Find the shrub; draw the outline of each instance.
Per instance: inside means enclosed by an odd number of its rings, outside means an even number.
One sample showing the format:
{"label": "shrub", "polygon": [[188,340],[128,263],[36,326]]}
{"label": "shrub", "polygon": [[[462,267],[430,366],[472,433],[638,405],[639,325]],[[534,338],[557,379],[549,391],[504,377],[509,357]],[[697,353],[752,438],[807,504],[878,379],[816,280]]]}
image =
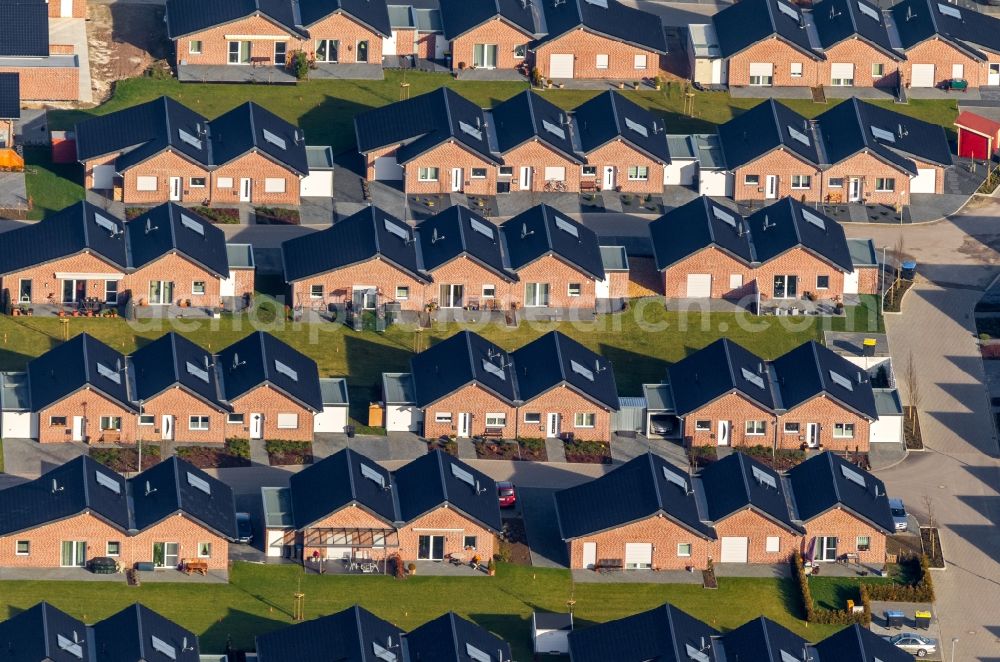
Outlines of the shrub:
{"label": "shrub", "polygon": [[304,51],[294,51],[287,60],[287,69],[299,80],[305,80],[308,76],[310,65],[308,57]]}
{"label": "shrub", "polygon": [[300,215],[298,209],[290,209],[277,207],[259,206],[254,209],[258,221],[263,220],[269,223],[273,223],[297,225],[300,223]]}
{"label": "shrub", "polygon": [[248,459],[250,458],[250,445],[248,439],[240,438],[227,438],[225,444],[226,448],[229,453],[237,457]]}
{"label": "shrub", "polygon": [[540,71],[537,67],[532,67],[530,74],[530,79],[531,85],[537,88],[542,86],[543,80]]}
{"label": "shrub", "polygon": [[899,564],[912,577],[916,577],[916,581],[908,584],[890,582],[866,585],[862,585],[862,599],[898,602],[934,602],[935,594],[929,568],[929,560],[926,555],[908,555],[899,559]]}
{"label": "shrub", "polygon": [[545,443],[544,439],[538,438],[520,438],[519,441],[523,449],[533,452],[542,452],[545,448]]}
{"label": "shrub", "polygon": [[238,208],[220,207],[195,206],[193,210],[214,224],[239,224],[240,220]]}
{"label": "shrub", "polygon": [[856,623],[866,626],[870,624],[871,617],[870,600],[865,593],[866,584],[861,583],[861,602],[862,610],[859,614],[848,610],[830,610],[819,608],[814,603],[811,592],[801,553],[796,550],[793,554],[791,562],[793,573],[797,582],[803,606],[806,622],[834,625],[848,625]]}
{"label": "shrub", "polygon": [[717,454],[716,447],[712,446],[693,446],[687,450],[692,464],[697,467],[703,467],[717,460]]}
{"label": "shrub", "polygon": [[495,558],[502,562],[508,563],[511,561],[512,555],[511,543],[509,541],[500,539],[497,544]]}

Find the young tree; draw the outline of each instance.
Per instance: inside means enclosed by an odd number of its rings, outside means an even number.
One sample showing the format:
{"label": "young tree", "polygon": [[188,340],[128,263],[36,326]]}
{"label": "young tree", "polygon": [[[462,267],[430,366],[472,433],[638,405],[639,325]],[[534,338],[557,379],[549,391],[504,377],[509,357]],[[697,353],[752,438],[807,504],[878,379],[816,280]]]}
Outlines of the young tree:
{"label": "young tree", "polygon": [[907,364],[905,368],[904,377],[909,405],[909,415],[911,422],[916,419],[917,411],[921,401],[920,383],[912,350],[908,354]]}
{"label": "young tree", "polygon": [[932,560],[937,556],[935,529],[936,529],[936,518],[934,512],[933,501],[930,495],[925,493],[922,498],[923,505],[927,514],[927,526],[929,530],[929,535],[930,557]]}

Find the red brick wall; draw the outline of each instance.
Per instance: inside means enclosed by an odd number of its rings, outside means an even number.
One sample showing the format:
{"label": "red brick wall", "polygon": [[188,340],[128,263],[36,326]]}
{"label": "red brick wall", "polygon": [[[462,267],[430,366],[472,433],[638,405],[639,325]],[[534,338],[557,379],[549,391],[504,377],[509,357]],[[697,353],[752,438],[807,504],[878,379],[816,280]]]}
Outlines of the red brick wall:
{"label": "red brick wall", "polygon": [[[163,439],[162,421],[164,415],[174,416],[173,440],[183,442],[221,443],[226,439],[226,413],[215,408],[176,385],[143,403],[143,414],[154,416],[154,424],[150,426],[139,426],[138,433],[144,441],[154,441]],[[189,416],[209,416],[209,429],[205,431],[189,429]]]}
{"label": "red brick wall", "polygon": [[[817,84],[831,86],[831,64],[836,63],[852,63],[854,67],[854,87],[895,87],[901,63],[863,40],[855,37],[841,42],[826,50],[827,60],[817,63],[818,76]],[[884,74],[877,78],[873,77],[872,64],[883,64]]]}
{"label": "red brick wall", "polygon": [[[513,286],[512,298],[522,308],[525,300],[525,288],[527,283],[550,283],[550,307],[593,309],[595,305],[595,281],[590,277],[578,271],[559,259],[551,256],[545,256],[517,270],[520,282]],[[580,284],[580,296],[569,297],[568,292],[569,283]]]}
{"label": "red brick wall", "polygon": [[[775,419],[773,414],[739,394],[730,393],[685,416],[683,425],[685,441],[692,446],[718,446],[718,421],[730,421],[730,446],[739,446],[772,445]],[[746,435],[745,423],[749,420],[765,420],[765,435]],[[697,420],[710,420],[710,430],[702,432],[695,429]]]}
{"label": "red brick wall", "polygon": [[[801,536],[791,532],[751,508],[746,508],[716,522],[714,526],[718,539],[712,543],[712,558],[717,561],[721,561],[722,537],[745,537],[749,538],[748,551],[748,563],[757,564],[771,564],[786,561],[795,549],[799,549]],[[767,537],[779,537],[779,551],[775,553],[766,551]]]}
{"label": "red brick wall", "polygon": [[520,45],[527,45],[533,39],[499,18],[495,18],[467,32],[451,42],[452,62],[452,69],[456,71],[462,68],[471,68],[474,61],[473,54],[474,44],[497,44],[497,69],[513,69],[520,65],[525,58],[514,58],[514,47]]}
{"label": "red brick wall", "polygon": [[[598,562],[605,560],[615,560],[624,561],[626,543],[653,543],[653,568],[660,570],[676,570],[691,566],[698,568],[706,568],[713,544],[663,516],[658,515],[606,531],[572,540],[568,543],[571,569],[583,569],[583,543],[596,542],[596,558]],[[678,557],[678,546],[681,542],[691,544],[691,557]]]}
{"label": "red brick wall", "polygon": [[[806,535],[802,540],[801,551],[805,554],[813,544],[815,538],[821,536],[834,536],[838,537],[837,556],[847,553],[857,553],[861,563],[876,564],[884,563],[886,547],[884,534],[846,511],[838,508],[821,515],[805,523]],[[870,536],[870,551],[857,551],[857,536]]]}
{"label": "red brick wall", "polygon": [[[764,155],[757,159],[734,169],[734,200],[764,200],[766,193],[766,175],[778,175],[778,184],[777,199],[788,196],[800,201],[804,195],[807,201],[820,201],[822,187],[816,167],[807,163],[789,151],[779,148]],[[791,189],[792,175],[811,175],[810,187],[806,189]],[[744,184],[746,175],[757,175],[760,183],[756,186]]]}
{"label": "red brick wall", "polygon": [[[103,395],[87,387],[72,394],[60,401],[38,411],[39,443],[66,442],[72,440],[73,416],[85,416],[85,441],[93,443],[121,441],[130,442],[135,440],[136,420],[135,413],[110,400]],[[99,420],[103,416],[121,417],[121,431],[102,433]],[[52,416],[59,417],[66,417],[66,424],[57,426],[49,425]]]}
{"label": "red brick wall", "polygon": [[399,546],[399,553],[404,561],[417,559],[420,535],[441,535],[445,536],[444,554],[466,554],[463,544],[465,536],[477,536],[477,544],[475,552],[485,564],[493,558],[495,537],[493,533],[453,509],[442,506],[406,524],[398,530]]}
{"label": "red brick wall", "polygon": [[[19,291],[19,282],[23,279],[32,281],[32,303],[48,303],[50,293],[55,303],[61,302],[62,298],[61,282],[54,276],[58,272],[121,274],[119,269],[90,253],[78,254],[12,273],[0,277],[0,287],[7,292],[12,302],[16,302]],[[89,281],[88,296],[97,296],[103,300],[105,283],[101,281]]]}
{"label": "red brick wall", "polygon": [[[149,283],[153,280],[166,280],[174,283],[174,303],[190,301],[192,306],[205,307],[214,307],[220,303],[220,279],[180,255],[168,254],[125,277],[120,286],[120,292],[131,291],[135,301],[149,301]],[[194,295],[192,286],[195,281],[203,282],[205,287],[205,295]]]}
{"label": "red brick wall", "polygon": [[[988,68],[986,64],[980,63],[956,49],[946,42],[935,37],[915,45],[906,52],[907,60],[900,65],[904,80],[908,88],[912,80],[912,68],[914,64],[935,64],[934,83],[938,85],[952,78],[952,69],[955,64],[963,64],[963,76],[969,82],[969,86],[974,88],[987,84],[987,78]],[[994,55],[991,59],[995,62],[1000,61],[1000,56]]]}
{"label": "red brick wall", "polygon": [[[309,307],[318,303],[344,305],[345,301],[350,300],[354,286],[374,286],[383,298],[388,301],[395,301],[396,286],[406,286],[410,288],[410,298],[399,302],[404,310],[423,310],[423,285],[407,273],[380,259],[375,259],[302,280],[291,284],[293,305]],[[323,300],[310,298],[311,286],[323,284],[325,296]]]}
{"label": "red brick wall", "polygon": [[[486,429],[486,413],[502,413],[506,415],[506,425],[502,428],[491,428],[499,431],[503,438],[513,439],[516,434],[516,422],[517,410],[480,386],[471,384],[457,390],[426,408],[424,412],[424,437],[431,439],[441,436],[457,436],[459,413],[464,412],[472,414],[470,436],[482,435]],[[446,423],[436,423],[435,418],[437,413],[451,413],[451,421]]]}
{"label": "red brick wall", "polygon": [[[576,439],[606,441],[611,438],[611,412],[606,408],[597,404],[564,385],[546,392],[523,404],[519,409],[520,423],[520,437],[545,438],[548,413],[559,413],[561,421],[560,434],[572,433]],[[592,428],[575,427],[575,413],[594,413],[596,422]],[[529,412],[541,414],[541,424],[536,426],[523,423],[524,414]]]}
{"label": "red brick wall", "polygon": [[[870,424],[868,420],[831,399],[821,395],[805,402],[790,410],[779,419],[778,444],[780,448],[799,448],[806,437],[807,423],[819,423],[820,442],[826,450],[837,451],[857,450],[866,453],[869,447]],[[852,423],[856,426],[853,438],[834,438],[834,423]],[[784,425],[789,422],[799,422],[800,430],[798,435],[784,433]]]}
{"label": "red brick wall", "polygon": [[[802,248],[794,248],[771,260],[757,268],[755,276],[758,287],[762,293],[773,294],[774,275],[795,275],[799,278],[797,288],[800,298],[806,291],[811,292],[818,298],[827,300],[844,294],[844,272]],[[828,276],[829,286],[826,290],[817,289],[817,280],[819,275]]]}
{"label": "red brick wall", "polygon": [[[486,195],[496,193],[497,166],[450,140],[427,151],[406,164],[404,168],[405,192],[413,194],[435,194],[452,192],[452,168],[463,168],[461,190],[468,194]],[[419,181],[419,171],[420,167],[435,167],[439,169],[437,181],[423,182]],[[471,168],[483,168],[486,172],[485,178],[471,178]],[[374,179],[374,156],[370,155],[370,166],[369,179]],[[389,153],[388,150],[379,156]]]}
{"label": "red brick wall", "polygon": [[[577,79],[605,79],[634,81],[657,76],[660,72],[660,55],[653,51],[637,46],[595,34],[581,28],[570,32],[543,44],[534,50],[534,61],[542,76],[546,78],[550,76],[550,55],[572,53],[575,57],[573,77]],[[635,68],[634,58],[635,54],[644,54],[646,58],[646,68],[641,70]],[[597,54],[605,54],[609,56],[607,69],[597,69]]]}
{"label": "red brick wall", "polygon": [[495,304],[502,309],[509,309],[512,289],[516,287],[516,283],[510,283],[491,271],[466,257],[462,256],[438,267],[431,272],[434,281],[424,287],[422,304],[434,300],[440,302],[440,288],[442,284],[463,284],[466,303],[477,299],[480,306],[485,307],[488,301],[482,297],[483,285],[487,284],[495,287]]}
{"label": "red brick wall", "polygon": [[[305,544],[311,539],[316,540],[310,533],[312,529],[329,529],[333,528],[348,529],[388,530],[394,528],[392,524],[377,517],[362,508],[355,505],[350,505],[315,523],[303,531],[303,559],[307,560],[313,557],[317,551],[320,558],[326,558],[328,553],[326,547],[316,546]],[[357,553],[362,556],[366,555],[373,559],[381,559],[396,552],[396,548],[374,547],[365,549],[359,549]]]}
{"label": "red brick wall", "polygon": [[300,48],[304,47],[312,53],[316,39],[339,39],[340,43],[338,57],[339,63],[357,63],[357,44],[361,41],[368,41],[368,53],[367,62],[371,64],[382,64],[382,44],[383,36],[374,32],[343,13],[339,11],[308,27],[308,31],[312,41],[301,43]]}
{"label": "red brick wall", "polygon": [[[773,87],[794,86],[816,86],[819,80],[819,69],[817,61],[791,46],[786,42],[775,37],[770,37],[751,46],[730,58],[728,65],[728,78],[730,86],[749,86],[750,63],[773,63]],[[802,76],[794,78],[791,74],[791,63],[800,63],[802,67]]]}
{"label": "red brick wall", "polygon": [[[256,152],[245,155],[219,167],[212,172],[211,179],[212,186],[210,194],[214,204],[239,205],[240,179],[248,177],[252,178],[251,189],[251,203],[261,205],[278,204],[299,205],[300,178],[297,174]],[[285,188],[284,193],[268,193],[265,189],[265,183],[268,178],[283,179]],[[233,179],[231,188],[225,189],[219,187],[219,179],[227,177]]]}
{"label": "red brick wall", "polygon": [[[547,182],[545,176],[545,166],[565,168],[565,177],[564,182],[567,191],[579,191],[579,184],[581,177],[581,165],[573,161],[536,139],[510,150],[503,155],[504,165],[513,167],[513,175],[511,179],[511,191],[518,191],[529,190],[537,192],[543,192]],[[532,167],[532,173],[530,189],[520,189],[520,167]]]}
{"label": "red brick wall", "polygon": [[[614,166],[616,170],[615,179],[615,185],[624,192],[662,194],[664,177],[664,166],[644,153],[637,150],[619,138],[603,146],[593,150],[587,154],[587,163],[597,167],[596,181],[599,187],[603,188],[604,183],[603,176],[604,166]],[[628,180],[628,170],[629,166],[646,166],[648,170],[648,180]]]}
{"label": "red brick wall", "polygon": [[[689,274],[711,274],[711,298],[740,298],[753,292],[754,270],[715,247],[711,246],[688,257],[663,270],[663,285],[665,296],[671,298],[687,298],[687,280]],[[730,289],[730,277],[734,274],[741,274],[743,286],[736,289]]]}
{"label": "red brick wall", "polygon": [[20,77],[20,96],[22,101],[74,101],[79,99],[80,92],[79,85],[79,67],[30,67],[0,66],[0,73],[18,73]]}
{"label": "red brick wall", "polygon": [[[86,0],[72,0],[71,18],[86,18]],[[61,9],[62,5],[61,0],[48,0],[48,15],[53,18],[57,18],[61,17]]]}
{"label": "red brick wall", "polygon": [[[232,401],[233,413],[244,413],[244,425],[226,425],[226,436],[249,437],[250,431],[250,418],[252,413],[261,413],[264,417],[263,436],[264,440],[286,440],[311,441],[313,437],[313,413],[278,391],[262,384]],[[294,429],[277,428],[278,413],[293,413],[298,415],[298,427]]]}

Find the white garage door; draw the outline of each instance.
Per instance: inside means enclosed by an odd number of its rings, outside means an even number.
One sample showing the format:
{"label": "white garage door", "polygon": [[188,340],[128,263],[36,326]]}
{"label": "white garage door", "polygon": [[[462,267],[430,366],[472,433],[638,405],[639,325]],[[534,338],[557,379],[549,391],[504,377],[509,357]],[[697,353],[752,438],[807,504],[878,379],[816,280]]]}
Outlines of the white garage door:
{"label": "white garage door", "polygon": [[721,544],[721,562],[726,563],[746,563],[748,560],[748,537],[722,537]]}
{"label": "white garage door", "polygon": [[932,168],[928,169],[918,168],[918,175],[912,178],[910,189],[911,193],[935,193],[936,187],[936,171]]}
{"label": "white garage door", "polygon": [[100,190],[108,189],[112,189],[114,185],[115,166],[101,165],[93,167],[93,181],[92,188]]}
{"label": "white garage door", "polygon": [[305,197],[333,197],[333,171],[328,170],[312,172],[301,180],[300,185],[300,196]]}
{"label": "white garage door", "polygon": [[689,298],[709,298],[711,295],[711,274],[688,274],[687,279],[687,289],[686,296]]}
{"label": "white garage door", "polygon": [[911,87],[934,87],[935,83],[935,64],[913,64],[911,68]]}
{"label": "white garage door", "polygon": [[652,567],[652,543],[626,543],[624,565],[625,569],[647,569]]}
{"label": "white garage door", "polygon": [[376,180],[401,180],[403,177],[403,170],[398,164],[395,157],[379,157],[375,159],[374,168]]}
{"label": "white garage door", "polygon": [[574,70],[574,58],[573,54],[550,54],[550,60],[549,77],[556,79],[569,79],[573,78]]}

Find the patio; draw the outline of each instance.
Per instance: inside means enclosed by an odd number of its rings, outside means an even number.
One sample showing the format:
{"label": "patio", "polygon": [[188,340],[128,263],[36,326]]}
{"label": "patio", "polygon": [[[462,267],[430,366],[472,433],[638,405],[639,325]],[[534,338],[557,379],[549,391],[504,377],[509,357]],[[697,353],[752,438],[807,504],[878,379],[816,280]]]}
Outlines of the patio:
{"label": "patio", "polygon": [[177,79],[181,82],[207,83],[212,82],[237,83],[288,84],[297,84],[297,79],[283,68],[274,66],[201,65],[180,64],[177,68]]}
{"label": "patio", "polygon": [[[9,568],[0,568],[0,581],[32,581],[113,582],[125,584],[127,579],[124,571],[112,574],[96,574],[84,568]],[[205,576],[197,573],[187,574],[179,570],[160,569],[152,571],[137,572],[140,583],[163,583],[172,582],[194,584],[210,584],[229,583],[228,570],[209,570]]]}

